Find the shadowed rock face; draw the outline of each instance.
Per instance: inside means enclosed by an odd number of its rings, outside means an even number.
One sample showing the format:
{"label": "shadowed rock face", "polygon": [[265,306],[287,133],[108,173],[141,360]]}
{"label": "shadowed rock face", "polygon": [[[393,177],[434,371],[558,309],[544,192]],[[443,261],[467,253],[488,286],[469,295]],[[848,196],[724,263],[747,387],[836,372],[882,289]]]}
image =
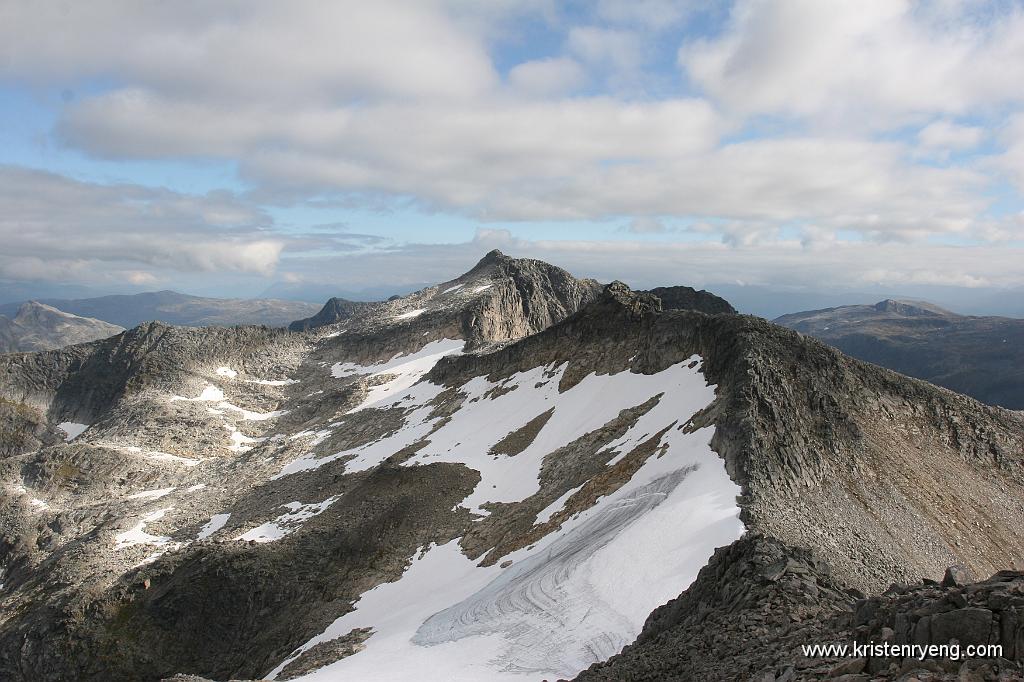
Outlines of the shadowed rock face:
{"label": "shadowed rock face", "polygon": [[[216,679],[262,677],[343,614],[369,589],[397,580],[423,548],[455,541],[472,561],[510,575],[426,623],[463,622],[465,614],[503,612],[506,602],[562,586],[564,576],[525,562],[505,568],[502,559],[558,530],[560,524],[620,489],[645,461],[669,456],[657,446],[666,431],[707,438],[698,428],[714,427],[711,444],[741,492],[742,520],[768,544],[735,543],[700,573],[698,596],[648,621],[662,623],[640,640],[659,642],[678,625],[694,629],[693,612],[723,622],[735,612],[763,618],[765,644],[740,661],[753,673],[772,665],[784,649],[790,611],[808,619],[849,602],[852,587],[868,592],[941,574],[953,562],[984,576],[1024,555],[1024,420],[1018,415],[855,360],[817,341],[753,317],[662,309],[661,300],[614,282],[603,290],[549,265],[492,254],[457,280],[376,307],[324,328],[295,333],[263,328],[185,329],[152,323],[103,341],[51,352],[0,357],[0,386],[11,407],[4,423],[30,436],[24,449],[0,459],[0,541],[0,679],[158,679],[182,671]],[[679,402],[645,394],[592,430],[544,455],[535,493],[520,501],[487,503],[483,518],[460,505],[482,480],[482,473],[465,464],[417,458],[470,403],[467,383],[492,383],[489,393],[525,391],[549,381],[553,396],[584,389],[589,378],[627,373],[651,376],[691,360],[714,389],[713,402],[696,414],[675,415],[627,453],[608,449],[644,416]],[[410,407],[358,408],[402,371],[393,365],[434,343],[478,351],[442,358],[424,375],[433,396],[419,408],[435,423],[419,437],[381,452],[381,462],[357,467],[362,452],[408,427]],[[373,648],[375,635],[349,631],[293,660],[292,671]],[[538,403],[535,418],[486,457],[517,458],[560,418]],[[597,519],[595,537],[615,533],[658,498],[645,498]],[[677,652],[666,677],[735,672]],[[86,422],[90,428],[70,443],[54,442],[53,423]],[[568,534],[561,547],[569,564],[594,550]],[[274,541],[236,540],[263,527],[289,531]],[[145,535],[165,544],[120,545],[141,520]],[[532,370],[538,378],[513,390],[504,380]],[[537,523],[540,512],[575,489],[548,521]],[[308,456],[313,467],[282,476],[285,466]]]}
{"label": "shadowed rock face", "polygon": [[322,309],[315,316],[292,322],[289,326],[289,331],[304,331],[324,326],[348,319],[372,308],[379,304],[371,302],[361,302],[351,301],[341,298],[335,297],[328,300]]}
{"label": "shadowed rock face", "polygon": [[850,355],[917,378],[924,379],[991,404],[1018,410],[1024,409],[1024,320],[1008,318],[962,316],[925,303],[887,299],[874,305],[846,306],[786,315],[776,319],[776,323],[822,340]]}
{"label": "shadowed rock face", "polygon": [[73,315],[34,301],[21,304],[12,320],[0,315],[0,353],[48,350],[109,337],[124,331],[122,327],[104,322],[100,320]]}

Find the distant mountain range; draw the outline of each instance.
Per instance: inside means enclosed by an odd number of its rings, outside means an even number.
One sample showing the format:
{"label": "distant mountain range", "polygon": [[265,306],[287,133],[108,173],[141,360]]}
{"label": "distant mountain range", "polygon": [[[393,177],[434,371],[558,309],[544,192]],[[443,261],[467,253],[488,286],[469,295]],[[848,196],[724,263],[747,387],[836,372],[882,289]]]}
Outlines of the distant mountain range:
{"label": "distant mountain range", "polygon": [[73,315],[35,301],[30,301],[21,305],[12,317],[0,315],[0,353],[51,350],[69,345],[97,340],[109,337],[124,331],[123,327],[95,319]]}
{"label": "distant mountain range", "polygon": [[774,322],[817,338],[856,358],[868,361],[913,377],[920,378],[991,404],[1024,411],[1024,320],[1004,317],[980,317],[959,315],[929,303],[888,299],[873,305],[854,305],[782,315]]}
{"label": "distant mountain range", "polygon": [[[129,329],[142,323],[156,320],[170,324],[195,327],[207,326],[262,325],[277,327],[287,326],[291,321],[312,315],[318,311],[319,305],[297,301],[270,299],[223,299],[194,296],[171,291],[160,291],[128,295],[115,295],[78,299],[40,299],[41,303],[71,314],[93,318]],[[11,317],[16,315],[21,303],[0,304],[0,315]]]}

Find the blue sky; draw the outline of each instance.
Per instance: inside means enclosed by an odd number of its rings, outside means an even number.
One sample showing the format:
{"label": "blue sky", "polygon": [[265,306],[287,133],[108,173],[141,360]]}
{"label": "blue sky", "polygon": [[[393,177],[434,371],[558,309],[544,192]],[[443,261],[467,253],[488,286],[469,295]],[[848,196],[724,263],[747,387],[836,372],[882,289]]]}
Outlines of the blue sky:
{"label": "blue sky", "polygon": [[0,280],[22,288],[79,285],[110,292],[172,287],[212,295],[254,295],[267,291],[401,289],[455,276],[491,247],[560,264],[579,274],[634,283],[747,286],[842,295],[963,290],[983,297],[1024,287],[1024,90],[1024,7],[1020,2],[752,0],[707,3],[654,0],[576,2],[436,0],[337,3],[246,1],[160,3],[102,0],[87,4],[8,0],[0,6],[0,268]]}

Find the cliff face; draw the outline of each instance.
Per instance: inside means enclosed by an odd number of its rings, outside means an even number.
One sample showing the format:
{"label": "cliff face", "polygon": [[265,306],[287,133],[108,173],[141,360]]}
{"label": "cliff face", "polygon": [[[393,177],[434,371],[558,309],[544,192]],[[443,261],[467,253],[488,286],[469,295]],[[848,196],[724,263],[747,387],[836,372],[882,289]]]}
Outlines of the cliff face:
{"label": "cliff face", "polygon": [[[64,350],[0,357],[0,375],[12,430],[26,437],[0,461],[0,655],[0,677],[12,679],[158,679],[184,671],[218,679],[297,675],[331,665],[329,674],[361,680],[412,668],[441,680],[467,668],[500,679],[506,670],[532,670],[547,678],[572,677],[631,643],[664,645],[652,670],[682,678],[781,666],[790,610],[809,620],[845,610],[855,594],[933,576],[957,562],[984,576],[1024,557],[1024,421],[1021,416],[849,358],[818,341],[752,317],[665,309],[661,299],[616,282],[602,289],[545,264],[491,254],[461,278],[370,308],[332,325],[295,333],[261,328],[187,330],[151,323],[109,339]],[[737,614],[758,615],[758,642],[730,669],[714,658],[741,650],[741,636],[711,650],[695,629]],[[88,426],[78,437],[56,438],[63,421]],[[656,612],[697,577],[693,591]],[[475,644],[488,633],[493,649]]]}

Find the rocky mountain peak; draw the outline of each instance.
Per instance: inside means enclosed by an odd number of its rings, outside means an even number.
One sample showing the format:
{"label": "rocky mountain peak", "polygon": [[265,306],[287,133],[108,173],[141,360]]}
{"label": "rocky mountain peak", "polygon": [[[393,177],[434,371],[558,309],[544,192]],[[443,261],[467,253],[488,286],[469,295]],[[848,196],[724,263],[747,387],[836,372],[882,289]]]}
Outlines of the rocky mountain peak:
{"label": "rocky mountain peak", "polygon": [[639,319],[651,313],[658,313],[662,311],[662,303],[659,298],[649,293],[633,291],[629,286],[620,281],[616,280],[607,285],[602,292],[597,305],[606,310],[624,310],[632,319]]}

